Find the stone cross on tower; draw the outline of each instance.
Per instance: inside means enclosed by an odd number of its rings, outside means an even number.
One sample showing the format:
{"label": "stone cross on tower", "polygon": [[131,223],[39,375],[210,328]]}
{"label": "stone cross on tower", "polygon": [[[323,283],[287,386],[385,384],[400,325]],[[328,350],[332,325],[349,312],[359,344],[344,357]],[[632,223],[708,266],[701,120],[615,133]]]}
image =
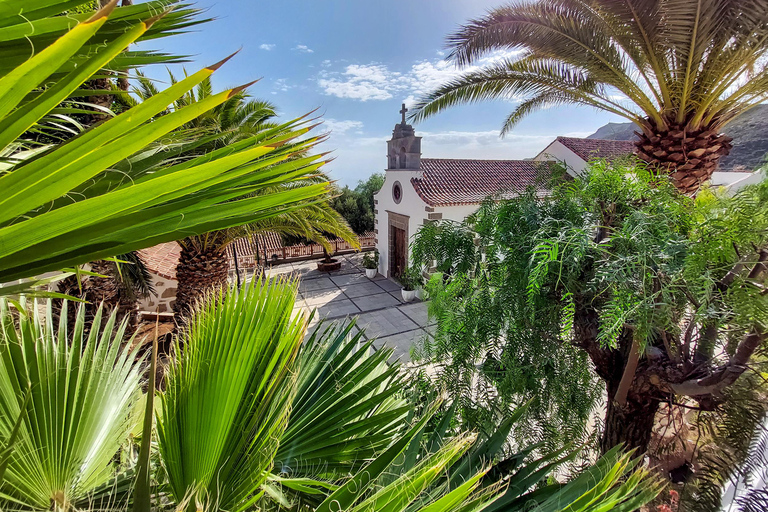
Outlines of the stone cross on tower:
{"label": "stone cross on tower", "polygon": [[407,124],[406,117],[407,109],[404,102],[400,111],[402,118],[401,123],[395,125],[391,139],[387,142],[388,148],[388,169],[401,169],[418,170],[420,165],[420,158],[421,152],[420,145],[421,137],[416,137],[414,129],[411,125]]}

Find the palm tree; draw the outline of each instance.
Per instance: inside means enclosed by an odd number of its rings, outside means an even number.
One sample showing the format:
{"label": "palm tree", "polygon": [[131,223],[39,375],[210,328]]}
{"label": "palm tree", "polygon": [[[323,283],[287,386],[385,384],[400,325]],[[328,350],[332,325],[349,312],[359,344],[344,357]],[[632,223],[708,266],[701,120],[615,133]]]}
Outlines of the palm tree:
{"label": "palm tree", "polygon": [[[250,95],[244,90],[231,95],[227,100],[185,124],[181,129],[196,132],[198,136],[215,135],[209,143],[195,148],[193,154],[201,154],[212,148],[222,147],[278,126],[273,121],[277,114],[276,106],[265,100],[251,99]],[[196,87],[174,101],[172,109],[177,110],[204,100],[214,95],[211,79],[205,79]],[[146,77],[142,72],[137,72],[136,86],[130,91],[141,101],[137,101],[130,96],[124,97],[122,101],[129,107],[156,95],[160,92],[153,80]],[[170,84],[178,83],[178,78],[169,71]]]}
{"label": "palm tree", "polygon": [[[330,207],[330,193],[318,200],[305,202],[290,210],[272,216],[263,220],[234,228],[217,231],[176,241],[182,249],[176,269],[177,286],[176,299],[173,305],[174,311],[182,318],[190,312],[203,295],[213,289],[226,288],[229,271],[229,259],[226,252],[227,246],[239,238],[249,237],[266,232],[272,232],[305,238],[322,245],[328,251],[332,250],[327,237],[332,236],[340,238],[354,245],[358,244],[357,237],[340,214]],[[327,180],[321,174],[318,179]]]}
{"label": "palm tree", "polygon": [[[177,291],[173,309],[181,319],[191,311],[197,301],[208,291],[225,287],[229,272],[229,262],[226,247],[237,239],[268,231],[306,238],[321,244],[330,251],[327,236],[338,237],[357,245],[357,238],[342,216],[330,207],[330,192],[322,197],[301,203],[296,210],[285,210],[272,217],[237,227],[178,240],[182,251],[176,269]],[[269,133],[282,133],[282,128],[272,120],[276,117],[276,107],[267,101],[251,99],[246,91],[239,91],[224,102],[180,127],[180,136],[190,138],[189,149],[173,155],[172,159],[182,160],[206,154],[213,150],[226,148],[243,140]],[[203,80],[198,86],[175,101],[171,110],[183,109],[213,96],[211,80]],[[140,75],[133,91],[142,102],[156,95],[158,91],[153,81]],[[277,193],[295,188],[293,184],[264,187],[258,195]],[[307,182],[327,183],[329,177],[319,173]],[[305,154],[300,152],[291,158],[298,163]],[[169,72],[171,84],[177,82],[176,76]]]}
{"label": "palm tree", "polygon": [[668,173],[680,191],[694,194],[716,169],[719,159],[730,152],[731,140],[720,132],[735,117],[768,98],[768,3],[764,0],[621,0],[540,0],[533,2],[515,2],[470,22],[448,38],[451,59],[459,66],[475,65],[494,51],[522,51],[517,60],[506,59],[469,72],[439,88],[421,100],[413,117],[421,120],[454,105],[486,100],[524,98],[506,119],[501,134],[507,133],[525,116],[540,109],[563,104],[587,105],[627,118],[639,126],[636,154],[658,172]]}

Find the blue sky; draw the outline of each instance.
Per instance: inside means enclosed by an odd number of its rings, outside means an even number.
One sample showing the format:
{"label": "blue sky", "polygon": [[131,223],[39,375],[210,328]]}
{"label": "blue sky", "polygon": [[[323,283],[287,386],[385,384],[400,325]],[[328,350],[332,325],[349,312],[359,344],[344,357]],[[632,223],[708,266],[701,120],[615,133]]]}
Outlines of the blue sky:
{"label": "blue sky", "polygon": [[[207,65],[242,47],[240,53],[213,76],[217,89],[263,79],[248,90],[254,96],[274,101],[282,117],[295,117],[319,107],[332,134],[322,150],[333,150],[336,158],[327,168],[334,179],[349,186],[386,167],[386,142],[399,118],[400,103],[409,103],[459,72],[443,58],[445,37],[463,23],[502,2],[481,0],[349,0],[297,1],[199,0],[196,5],[207,10],[207,15],[217,19],[187,34],[160,40],[163,51],[191,55],[193,63],[185,65],[189,69]],[[581,107],[552,108],[530,116],[503,140],[498,137],[503,120],[515,105],[513,101],[461,106],[416,125],[417,134],[422,135],[422,152],[425,157],[507,159],[532,157],[557,135],[586,136],[608,121],[624,121],[616,116]],[[150,75],[162,78],[162,72],[156,68]]]}

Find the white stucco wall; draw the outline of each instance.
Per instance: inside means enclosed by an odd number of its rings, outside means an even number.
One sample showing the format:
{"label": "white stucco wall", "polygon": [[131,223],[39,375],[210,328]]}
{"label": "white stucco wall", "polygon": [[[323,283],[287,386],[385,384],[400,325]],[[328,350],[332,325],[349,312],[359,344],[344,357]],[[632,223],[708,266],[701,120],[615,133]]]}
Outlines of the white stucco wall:
{"label": "white stucco wall", "polygon": [[[420,177],[423,171],[393,170],[387,170],[385,174],[385,182],[381,189],[374,197],[376,209],[377,249],[380,255],[379,264],[379,272],[383,275],[388,276],[390,262],[389,253],[389,220],[388,211],[408,217],[408,239],[409,248],[407,257],[410,261],[410,246],[416,233],[430,214],[441,214],[440,218],[444,220],[462,221],[480,206],[476,204],[454,206],[434,207],[428,212],[429,205],[423,201],[413,188],[410,181],[414,177]],[[400,203],[395,203],[392,192],[395,182],[400,182],[403,193]]]}
{"label": "white stucco wall", "polygon": [[[411,178],[420,176],[423,171],[413,170],[387,170],[385,174],[385,181],[379,192],[374,195],[376,214],[375,228],[377,231],[376,246],[379,253],[379,272],[383,275],[388,276],[389,266],[389,227],[388,212],[392,212],[409,217],[408,227],[409,245],[412,240],[411,238],[428,214],[425,210],[426,204],[418,195],[410,183]],[[395,203],[392,192],[395,182],[399,182],[402,190],[402,197],[400,203]]]}
{"label": "white stucco wall", "polygon": [[442,213],[442,220],[450,220],[460,222],[464,220],[468,216],[473,213],[479,208],[480,204],[472,204],[468,205],[463,205],[439,207],[435,207],[435,213]]}
{"label": "white stucco wall", "polygon": [[572,176],[578,176],[586,167],[586,162],[572,151],[560,142],[555,140],[537,155],[533,161],[557,161],[565,164],[568,173]]}

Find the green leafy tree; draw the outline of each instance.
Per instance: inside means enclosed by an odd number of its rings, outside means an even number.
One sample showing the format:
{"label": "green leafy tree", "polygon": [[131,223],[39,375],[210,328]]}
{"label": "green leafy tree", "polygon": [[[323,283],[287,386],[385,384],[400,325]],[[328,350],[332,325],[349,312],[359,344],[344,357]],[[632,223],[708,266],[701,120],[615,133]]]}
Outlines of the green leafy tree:
{"label": "green leafy tree", "polygon": [[[678,193],[669,183],[660,182],[642,166],[612,168],[598,161],[585,176],[556,188],[549,197],[538,197],[532,192],[508,201],[488,202],[463,225],[479,239],[455,259],[472,262],[474,272],[456,272],[448,282],[432,277],[432,291],[439,321],[432,354],[446,359],[452,381],[469,383],[470,376],[478,376],[480,389],[488,385],[486,402],[494,404],[495,393],[512,400],[524,398],[540,388],[555,410],[567,410],[567,395],[578,381],[588,388],[590,378],[585,373],[584,358],[588,356],[596,375],[604,382],[608,399],[601,445],[604,452],[621,443],[645,452],[650,439],[659,403],[691,400],[703,410],[715,410],[737,378],[759,361],[752,356],[764,345],[768,308],[765,290],[768,251],[768,184],[747,188],[732,197],[707,191],[694,200]],[[574,394],[578,402],[590,394],[583,390]]]}
{"label": "green leafy tree", "polygon": [[508,133],[522,118],[539,109],[565,104],[575,104],[593,107],[627,118],[639,127],[636,154],[651,165],[653,170],[670,174],[676,186],[685,193],[695,193],[716,168],[719,158],[730,151],[731,140],[720,132],[735,117],[768,98],[768,3],[762,0],[653,0],[541,0],[529,2],[513,2],[465,25],[448,38],[450,60],[460,66],[476,65],[493,51],[522,51],[516,59],[505,58],[454,79],[423,98],[413,114],[419,120],[455,105],[487,100],[524,97],[505,121],[502,133]]}
{"label": "green leafy tree", "polygon": [[353,189],[346,186],[335,191],[336,195],[332,202],[333,208],[341,214],[356,234],[361,235],[374,229],[374,222],[375,218],[373,197],[383,185],[385,176],[381,173],[374,173],[367,180],[358,182],[357,186]]}

